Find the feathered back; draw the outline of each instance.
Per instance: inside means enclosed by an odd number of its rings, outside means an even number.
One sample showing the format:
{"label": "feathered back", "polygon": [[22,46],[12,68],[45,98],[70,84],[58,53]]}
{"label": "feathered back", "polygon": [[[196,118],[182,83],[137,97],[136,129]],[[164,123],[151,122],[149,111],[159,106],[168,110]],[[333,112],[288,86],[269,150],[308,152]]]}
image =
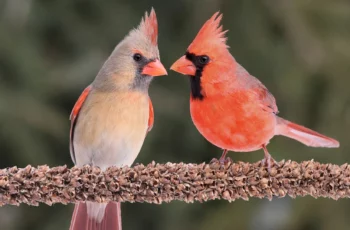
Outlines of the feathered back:
{"label": "feathered back", "polygon": [[138,28],[152,43],[153,45],[157,45],[158,31],[158,24],[156,16],[156,14],[153,8],[152,7],[150,14],[148,15],[146,11],[145,14],[144,18],[142,18],[141,22]]}
{"label": "feathered back", "polygon": [[193,41],[190,45],[188,49],[191,53],[199,54],[205,52],[211,52],[207,50],[211,48],[215,49],[220,47],[221,48],[225,48],[225,50],[228,46],[226,44],[227,39],[225,35],[228,30],[223,31],[223,27],[220,24],[223,15],[218,12],[216,12],[202,27]]}

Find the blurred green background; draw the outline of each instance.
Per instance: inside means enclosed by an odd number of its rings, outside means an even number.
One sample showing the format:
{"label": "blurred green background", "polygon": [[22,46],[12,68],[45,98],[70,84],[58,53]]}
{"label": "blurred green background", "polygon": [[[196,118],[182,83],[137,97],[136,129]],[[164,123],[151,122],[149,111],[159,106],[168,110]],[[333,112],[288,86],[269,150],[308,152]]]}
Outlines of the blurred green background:
{"label": "blurred green background", "polygon": [[[295,141],[279,137],[273,139],[268,147],[275,159],[311,160],[341,164],[350,161],[350,143],[348,134],[350,129],[350,2],[346,0],[329,1],[325,0],[264,0],[186,0],[170,1],[158,0],[148,1],[39,0],[0,0],[0,167],[48,164],[54,166],[66,164],[72,166],[68,145],[70,111],[81,92],[94,78],[103,63],[118,42],[133,28],[137,26],[145,11],[155,7],[159,22],[159,45],[162,62],[167,68],[182,55],[202,25],[218,9],[224,14],[223,23],[225,29],[229,29],[228,42],[232,55],[253,75],[258,77],[276,97],[281,116],[309,127],[339,140],[341,144],[340,149],[325,149],[309,148]],[[142,204],[123,204],[123,227],[127,230],[136,229],[168,230],[183,229],[204,230],[219,229],[280,230],[307,230],[350,229],[350,200],[337,200],[305,198],[289,199],[276,199],[272,201],[252,199],[248,202],[240,200],[230,203],[223,201],[189,204],[178,202],[160,205]],[[143,148],[136,162],[147,164],[152,160],[162,163],[169,161],[199,163],[220,156],[221,151],[210,144],[200,135],[192,123],[189,113],[189,83],[187,78],[169,70],[169,76],[158,78],[151,84],[150,91],[155,111],[155,126],[147,137]],[[68,229],[73,207],[57,204],[52,207],[47,206],[31,207],[24,205],[18,207],[8,206],[0,208],[0,229],[9,230],[35,229],[42,230]],[[229,153],[235,161],[259,161],[263,156],[262,150],[251,153]]]}

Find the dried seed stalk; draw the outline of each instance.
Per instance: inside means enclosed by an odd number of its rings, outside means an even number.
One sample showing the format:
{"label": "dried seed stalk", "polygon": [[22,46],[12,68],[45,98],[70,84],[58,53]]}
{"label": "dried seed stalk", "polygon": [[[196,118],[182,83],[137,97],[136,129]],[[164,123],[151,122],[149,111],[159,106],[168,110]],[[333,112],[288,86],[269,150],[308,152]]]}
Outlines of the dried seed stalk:
{"label": "dried seed stalk", "polygon": [[142,165],[137,165],[131,168],[127,167],[121,168],[112,167],[103,172],[99,168],[86,166],[82,168],[62,166],[50,168],[46,165],[37,167],[28,166],[24,168],[14,167],[0,170],[0,206],[8,204],[15,205],[22,203],[30,205],[37,205],[41,202],[50,205],[57,203],[67,204],[85,200],[100,202],[114,201],[127,202],[143,202],[160,204],[174,200],[180,200],[190,203],[195,201],[204,202],[208,200],[223,199],[230,201],[237,199],[247,200],[251,197],[264,198],[283,197],[287,195],[293,197],[310,195],[314,197],[326,197],[334,199],[349,197],[350,193],[350,168],[348,164],[341,165],[323,164],[312,161],[299,163],[288,160],[280,162],[271,169],[269,173],[259,162],[251,164],[242,162],[234,163],[227,162],[223,167],[216,161],[206,164],[190,164],[178,163],[157,164],[153,162],[146,166]]}

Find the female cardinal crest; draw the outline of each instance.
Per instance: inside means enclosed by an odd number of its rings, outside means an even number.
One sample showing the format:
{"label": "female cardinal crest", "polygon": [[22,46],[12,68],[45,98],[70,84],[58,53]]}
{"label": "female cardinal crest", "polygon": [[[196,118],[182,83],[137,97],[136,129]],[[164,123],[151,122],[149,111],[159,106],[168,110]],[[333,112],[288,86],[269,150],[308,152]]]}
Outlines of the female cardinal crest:
{"label": "female cardinal crest", "polygon": [[149,17],[146,11],[144,18],[144,20],[143,18],[138,29],[147,36],[147,38],[151,41],[153,45],[157,46],[158,30],[158,24],[155,12],[153,8],[152,9],[150,14]]}

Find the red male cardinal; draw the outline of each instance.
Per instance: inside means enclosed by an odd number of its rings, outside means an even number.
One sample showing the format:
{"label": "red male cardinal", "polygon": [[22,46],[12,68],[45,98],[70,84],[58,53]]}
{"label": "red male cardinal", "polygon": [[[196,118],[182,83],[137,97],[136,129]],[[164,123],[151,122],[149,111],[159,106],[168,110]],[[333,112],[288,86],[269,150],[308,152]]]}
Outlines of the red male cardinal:
{"label": "red male cardinal", "polygon": [[[129,166],[133,163],[139,152],[146,136],[147,132],[151,130],[153,123],[153,107],[148,94],[149,85],[153,77],[168,74],[161,63],[157,43],[158,29],[156,13],[152,8],[150,15],[145,15],[137,29],[132,30],[117,46],[103,66],[90,86],[85,89],[74,106],[71,115],[70,150],[73,162],[80,167],[86,164],[97,166],[103,170],[111,166]],[[71,223],[70,230],[121,230],[121,216],[120,203],[113,202],[107,203],[81,202],[76,204]]]}
{"label": "red male cardinal", "polygon": [[260,81],[248,73],[234,58],[229,52],[226,43],[227,39],[220,23],[222,16],[217,12],[205,23],[183,56],[172,65],[170,69],[189,76],[191,85],[190,108],[192,120],[199,131],[209,142],[223,149],[223,153],[220,159],[221,164],[225,161],[226,151],[248,152],[263,149],[265,153],[264,162],[269,168],[274,161],[268,152],[266,146],[274,135],[283,135],[301,142],[307,146],[318,147],[339,147],[339,143],[335,140],[299,125],[293,123],[277,116],[278,111],[274,97]]}

